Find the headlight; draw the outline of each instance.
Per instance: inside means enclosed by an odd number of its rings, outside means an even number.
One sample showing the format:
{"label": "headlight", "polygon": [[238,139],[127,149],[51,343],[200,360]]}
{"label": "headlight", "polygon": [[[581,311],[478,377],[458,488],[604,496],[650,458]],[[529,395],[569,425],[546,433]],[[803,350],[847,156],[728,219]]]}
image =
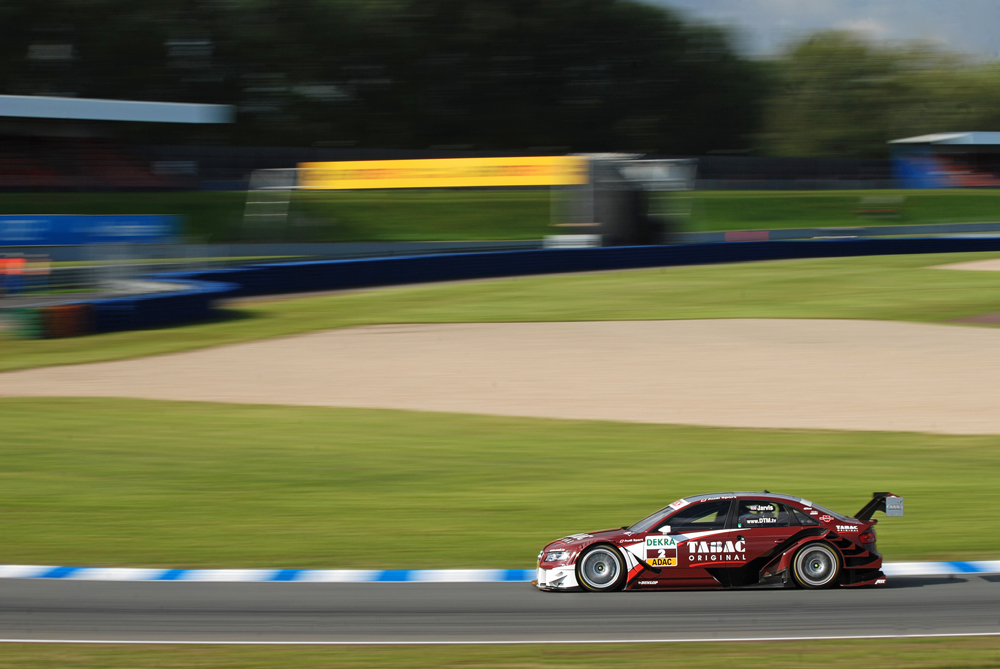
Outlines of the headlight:
{"label": "headlight", "polygon": [[550,552],[544,557],[544,562],[552,562],[565,560],[569,558],[571,554],[569,551],[553,551],[555,552]]}

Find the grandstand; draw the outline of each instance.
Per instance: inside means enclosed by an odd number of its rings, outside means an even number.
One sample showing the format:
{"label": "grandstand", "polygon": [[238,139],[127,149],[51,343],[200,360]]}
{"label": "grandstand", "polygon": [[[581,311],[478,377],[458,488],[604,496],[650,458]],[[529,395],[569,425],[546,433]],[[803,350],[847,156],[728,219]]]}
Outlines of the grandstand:
{"label": "grandstand", "polygon": [[124,144],[108,138],[68,138],[33,136],[0,135],[0,189],[18,190],[39,188],[69,190],[116,188],[126,189],[130,188],[149,189],[184,187],[187,183],[172,175],[159,175],[154,173],[150,162],[135,154]]}
{"label": "grandstand", "polygon": [[183,175],[156,170],[151,161],[118,137],[120,123],[219,123],[232,121],[232,109],[218,105],[201,105],[65,98],[0,95],[0,190],[48,189],[55,190],[136,189],[183,188],[192,186],[191,180]]}
{"label": "grandstand", "polygon": [[894,166],[897,176],[907,188],[1000,188],[1000,132],[954,132],[932,134],[900,139],[891,141]]}

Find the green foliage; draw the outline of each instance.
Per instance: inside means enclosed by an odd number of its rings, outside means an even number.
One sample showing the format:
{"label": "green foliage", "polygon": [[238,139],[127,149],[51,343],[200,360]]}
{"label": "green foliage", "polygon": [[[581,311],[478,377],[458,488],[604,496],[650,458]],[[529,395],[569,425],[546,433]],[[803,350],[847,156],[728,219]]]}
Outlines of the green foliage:
{"label": "green foliage", "polygon": [[[154,4],[128,0],[10,0],[0,5],[0,92],[233,104],[240,110],[236,125],[204,128],[146,124],[127,127],[126,135],[145,142],[221,143],[500,150],[579,151],[641,151],[680,155],[725,150],[756,150],[779,156],[886,157],[888,140],[929,132],[1000,129],[1000,65],[976,62],[923,43],[899,45],[866,41],[850,32],[820,32],[792,45],[779,58],[758,62],[739,55],[725,29],[684,22],[670,10],[630,0],[304,0],[292,4],[278,0],[166,0]],[[33,46],[71,45],[71,58],[29,58]]]}
{"label": "green foliage", "polygon": [[768,100],[761,142],[767,151],[778,156],[886,157],[889,140],[935,132],[973,130],[996,130],[1000,124],[1000,66],[978,64],[925,44],[915,43],[899,46],[868,42],[849,33],[821,32],[791,46],[775,63],[775,87]]}
{"label": "green foliage", "polygon": [[[250,0],[224,3],[207,0],[165,0],[161,2],[56,0],[44,3],[12,0],[0,8],[0,34],[10,38],[0,41],[0,92],[235,104],[241,110],[235,127],[198,128],[134,127],[134,136],[151,141],[175,140],[300,145],[325,144],[391,148],[443,146],[490,149],[559,148],[563,150],[655,150],[684,153],[746,146],[760,111],[756,65],[736,55],[724,30],[684,24],[671,11],[630,0],[400,0],[391,2]],[[32,44],[70,43],[74,58],[44,63],[26,58]]]}

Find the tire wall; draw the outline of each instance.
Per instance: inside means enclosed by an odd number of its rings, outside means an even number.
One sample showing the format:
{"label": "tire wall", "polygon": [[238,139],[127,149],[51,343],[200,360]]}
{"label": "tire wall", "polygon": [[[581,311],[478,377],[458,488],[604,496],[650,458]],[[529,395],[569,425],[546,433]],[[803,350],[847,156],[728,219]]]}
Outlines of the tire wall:
{"label": "tire wall", "polygon": [[215,315],[215,303],[218,298],[235,290],[238,286],[193,280],[187,280],[185,290],[96,300],[68,304],[11,310],[14,336],[23,339],[47,339],[179,325],[208,320]]}

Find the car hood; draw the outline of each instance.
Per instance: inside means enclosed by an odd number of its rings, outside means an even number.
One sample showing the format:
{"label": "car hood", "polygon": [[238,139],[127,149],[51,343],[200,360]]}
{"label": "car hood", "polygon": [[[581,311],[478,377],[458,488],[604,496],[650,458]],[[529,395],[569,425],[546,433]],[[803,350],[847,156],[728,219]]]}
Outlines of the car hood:
{"label": "car hood", "polygon": [[588,545],[598,542],[616,542],[633,534],[620,528],[616,528],[592,532],[575,534],[567,536],[552,542],[545,546],[545,550],[556,549],[575,551],[581,550]]}

